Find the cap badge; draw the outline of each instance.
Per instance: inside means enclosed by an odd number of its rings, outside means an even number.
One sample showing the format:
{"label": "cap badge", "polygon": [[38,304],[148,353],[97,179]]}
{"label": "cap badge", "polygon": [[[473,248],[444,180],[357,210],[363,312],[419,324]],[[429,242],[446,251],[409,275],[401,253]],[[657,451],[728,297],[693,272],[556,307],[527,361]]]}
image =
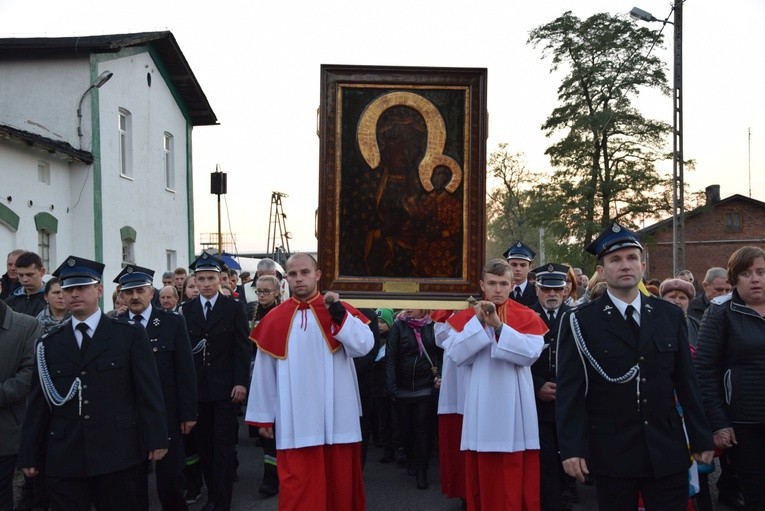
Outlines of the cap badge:
{"label": "cap badge", "polygon": [[72,267],[75,266],[76,262],[75,259],[71,258],[67,261],[68,266]]}
{"label": "cap badge", "polygon": [[617,224],[614,224],[612,227],[612,232],[617,233],[621,231],[621,227]]}
{"label": "cap badge", "polygon": [[516,245],[516,247],[520,248],[522,247],[522,243],[519,241]]}
{"label": "cap badge", "polygon": [[547,266],[549,267],[547,268],[548,272],[553,272],[554,270],[554,266],[551,264]]}
{"label": "cap badge", "polygon": [[133,267],[127,267],[126,269],[126,273],[129,274],[133,273],[134,270]]}

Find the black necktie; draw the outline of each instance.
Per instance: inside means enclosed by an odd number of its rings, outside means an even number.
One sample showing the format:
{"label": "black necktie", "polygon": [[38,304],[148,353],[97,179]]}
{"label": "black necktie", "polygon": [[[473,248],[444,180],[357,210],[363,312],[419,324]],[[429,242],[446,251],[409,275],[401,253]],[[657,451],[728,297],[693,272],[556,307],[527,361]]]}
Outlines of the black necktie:
{"label": "black necktie", "polygon": [[143,322],[142,324],[143,319],[142,315],[138,314],[133,317],[133,320],[139,324],[139,325],[143,326]]}
{"label": "black necktie", "polygon": [[640,328],[638,324],[633,315],[635,309],[632,305],[628,305],[625,311],[625,315],[627,323],[635,338],[635,339],[639,339],[639,334]]}
{"label": "black necktie", "polygon": [[552,310],[548,310],[548,316],[550,323],[553,323],[555,319],[555,312]]}
{"label": "black necktie", "polygon": [[212,307],[211,303],[210,301],[206,301],[205,304],[205,319],[207,320],[211,311]]}
{"label": "black necktie", "polygon": [[515,299],[517,300],[521,298],[522,292],[520,286],[516,286],[514,291],[515,295]]}
{"label": "black necktie", "polygon": [[89,344],[92,339],[87,332],[88,328],[87,324],[81,321],[75,328],[80,331],[82,336],[80,347],[81,353],[85,353]]}

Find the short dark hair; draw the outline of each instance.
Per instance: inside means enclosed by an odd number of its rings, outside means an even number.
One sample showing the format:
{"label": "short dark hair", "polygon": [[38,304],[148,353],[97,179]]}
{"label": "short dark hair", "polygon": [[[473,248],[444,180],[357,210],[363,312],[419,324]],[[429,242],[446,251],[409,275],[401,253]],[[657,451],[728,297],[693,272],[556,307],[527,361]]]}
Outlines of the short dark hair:
{"label": "short dark hair", "polygon": [[736,286],[739,275],[750,267],[756,258],[763,258],[765,261],[765,251],[757,246],[745,246],[735,251],[730,257],[728,261],[728,281],[732,286]]}
{"label": "short dark hair", "polygon": [[188,275],[188,273],[186,269],[182,267],[178,267],[171,273],[174,275]]}
{"label": "short dark hair", "polygon": [[493,259],[487,262],[483,269],[482,276],[482,280],[488,274],[499,276],[504,276],[507,272],[511,271],[511,268],[506,260],[497,258],[498,259]]}
{"label": "short dark hair", "polygon": [[39,269],[43,267],[43,263],[41,257],[37,254],[33,252],[27,251],[18,256],[14,265],[18,268],[25,268],[33,266]]}

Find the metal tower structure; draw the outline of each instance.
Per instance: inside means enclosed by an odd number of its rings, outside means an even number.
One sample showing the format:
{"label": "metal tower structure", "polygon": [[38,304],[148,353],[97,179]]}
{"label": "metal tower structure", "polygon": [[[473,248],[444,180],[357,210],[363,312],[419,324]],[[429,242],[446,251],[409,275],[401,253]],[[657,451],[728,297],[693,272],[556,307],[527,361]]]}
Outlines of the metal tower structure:
{"label": "metal tower structure", "polygon": [[267,247],[267,251],[273,260],[284,266],[288,257],[291,255],[289,244],[289,240],[291,236],[286,227],[286,215],[283,208],[282,199],[289,196],[285,193],[273,191],[271,195],[271,201],[269,219]]}

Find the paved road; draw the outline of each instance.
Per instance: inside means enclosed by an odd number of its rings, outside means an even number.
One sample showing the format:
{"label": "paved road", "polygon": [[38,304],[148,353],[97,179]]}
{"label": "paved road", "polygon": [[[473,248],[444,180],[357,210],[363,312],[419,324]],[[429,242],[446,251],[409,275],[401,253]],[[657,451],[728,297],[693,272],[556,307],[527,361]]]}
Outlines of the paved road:
{"label": "paved road", "polygon": [[[461,508],[459,499],[449,499],[440,493],[438,458],[434,454],[429,472],[430,488],[426,490],[416,490],[414,478],[408,475],[405,469],[394,464],[381,464],[378,460],[383,454],[382,448],[370,446],[364,475],[367,500],[367,511],[459,511]],[[247,427],[240,426],[240,440],[238,452],[240,463],[237,480],[234,485],[233,506],[231,511],[278,511],[278,497],[262,499],[257,491],[262,479],[262,449],[256,446],[254,440],[247,437]],[[592,511],[597,510],[594,487],[579,484],[580,502],[574,506],[574,511]],[[151,506],[151,511],[159,511],[160,507],[157,501],[152,477],[150,481],[150,494],[153,499]],[[206,501],[204,496],[195,504],[190,507],[191,511],[199,511]],[[714,488],[716,472],[710,479],[714,500],[716,505],[716,492]],[[717,505],[715,509],[719,511],[730,511],[727,506]],[[305,510],[310,511],[310,505]]]}

